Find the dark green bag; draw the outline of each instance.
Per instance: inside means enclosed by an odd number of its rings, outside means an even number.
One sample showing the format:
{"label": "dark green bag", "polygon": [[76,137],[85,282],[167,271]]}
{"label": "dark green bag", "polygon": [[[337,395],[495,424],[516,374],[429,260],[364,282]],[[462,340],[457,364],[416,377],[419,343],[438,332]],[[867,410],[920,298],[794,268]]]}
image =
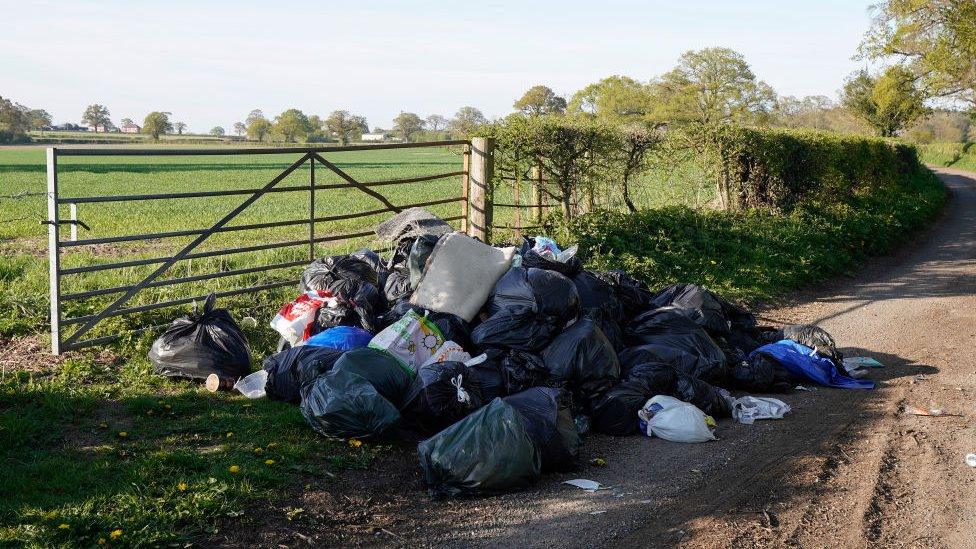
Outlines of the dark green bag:
{"label": "dark green bag", "polygon": [[400,414],[396,407],[379,393],[369,381],[360,376],[350,372],[334,370],[320,376],[312,383],[302,390],[301,411],[307,422],[320,434],[334,438],[377,438],[386,434],[400,421]]}
{"label": "dark green bag", "polygon": [[520,413],[500,398],[496,398],[488,404],[418,445],[419,459],[424,478],[433,493],[443,495],[476,494],[492,494],[524,488],[536,482],[541,475],[541,457],[528,432],[525,421]]}

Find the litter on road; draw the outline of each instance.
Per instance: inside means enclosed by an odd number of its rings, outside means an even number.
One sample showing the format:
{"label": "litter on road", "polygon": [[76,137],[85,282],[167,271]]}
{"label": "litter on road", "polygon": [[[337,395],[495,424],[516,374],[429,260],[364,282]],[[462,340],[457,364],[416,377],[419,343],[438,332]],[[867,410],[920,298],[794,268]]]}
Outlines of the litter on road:
{"label": "litter on road", "polygon": [[[875,382],[858,378],[882,364],[868,357],[843,357],[830,334],[815,326],[761,327],[753,314],[696,284],[675,284],[655,292],[623,271],[587,271],[575,245],[564,248],[550,238],[539,235],[507,248],[491,246],[457,232],[428,212],[411,208],[377,227],[377,234],[392,245],[388,260],[368,249],[313,260],[302,274],[294,300],[283,305],[269,324],[281,337],[278,351],[265,356],[261,370],[251,373],[249,344],[229,313],[208,299],[202,312],[178,319],[153,345],[149,356],[162,375],[204,380],[211,391],[235,389],[247,398],[268,398],[298,405],[309,426],[323,436],[353,441],[388,440],[411,430],[426,438],[416,447],[424,480],[434,494],[492,494],[529,487],[545,472],[578,469],[582,440],[592,432],[616,436],[641,435],[677,442],[705,442],[716,439],[717,419],[728,418],[743,424],[785,417],[791,406],[780,400],[754,394],[810,390],[797,382],[849,389],[872,389]],[[595,491],[600,484],[583,478],[565,483]],[[589,458],[589,465],[606,466],[606,458]]]}

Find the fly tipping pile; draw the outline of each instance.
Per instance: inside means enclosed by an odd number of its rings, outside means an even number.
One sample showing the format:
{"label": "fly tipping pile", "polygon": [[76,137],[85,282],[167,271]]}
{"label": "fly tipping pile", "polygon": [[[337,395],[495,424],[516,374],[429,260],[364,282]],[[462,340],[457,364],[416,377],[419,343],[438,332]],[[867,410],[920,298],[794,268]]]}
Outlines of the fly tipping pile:
{"label": "fly tipping pile", "polygon": [[[610,435],[644,435],[682,442],[714,441],[715,419],[733,417],[743,423],[784,416],[790,407],[776,398],[733,397],[730,390],[746,393],[783,393],[802,381],[853,389],[873,389],[873,382],[848,376],[831,336],[814,327],[762,328],[751,313],[694,284],[677,284],[655,291],[621,271],[597,272],[586,270],[574,247],[564,250],[547,237],[528,239],[518,247],[497,248],[459,234],[431,214],[415,209],[399,214],[376,230],[392,244],[393,253],[386,262],[370,249],[311,262],[301,277],[298,298],[282,307],[270,325],[282,335],[284,349],[266,358],[263,369],[237,382],[248,397],[265,397],[299,405],[308,425],[326,437],[368,439],[393,438],[407,428],[428,437],[417,446],[423,477],[433,492],[446,495],[495,493],[530,486],[545,471],[572,471],[579,457],[581,439],[589,430]],[[215,308],[210,299],[203,314],[178,320],[154,345],[150,356],[161,374],[199,379],[211,376],[211,385],[228,387],[250,370],[240,363],[248,344],[227,312]]]}

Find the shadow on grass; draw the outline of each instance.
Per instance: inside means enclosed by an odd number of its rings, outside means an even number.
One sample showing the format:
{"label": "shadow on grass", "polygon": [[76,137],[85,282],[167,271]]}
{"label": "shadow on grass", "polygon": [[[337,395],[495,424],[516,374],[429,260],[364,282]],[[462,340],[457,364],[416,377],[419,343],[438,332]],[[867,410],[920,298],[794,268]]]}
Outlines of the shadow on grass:
{"label": "shadow on grass", "polygon": [[297,407],[267,400],[252,401],[226,394],[212,395],[191,382],[147,382],[121,379],[114,383],[78,384],[78,380],[3,383],[0,404],[0,524],[0,541],[45,545],[66,543],[90,545],[120,529],[129,543],[151,544],[196,539],[220,517],[238,517],[250,499],[274,497],[274,490],[289,485],[298,475],[329,474],[350,467],[363,467],[372,460],[371,450],[323,440],[307,427]]}

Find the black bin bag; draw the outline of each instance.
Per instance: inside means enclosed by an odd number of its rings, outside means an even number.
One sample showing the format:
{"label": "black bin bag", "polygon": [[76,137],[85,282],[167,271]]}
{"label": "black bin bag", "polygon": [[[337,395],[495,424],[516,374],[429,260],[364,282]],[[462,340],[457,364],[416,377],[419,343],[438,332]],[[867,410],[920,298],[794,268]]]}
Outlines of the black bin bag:
{"label": "black bin bag", "polygon": [[707,414],[715,418],[731,417],[731,411],[730,402],[723,395],[724,391],[700,379],[684,374],[678,373],[675,392],[672,396],[693,404]]}
{"label": "black bin bag", "polygon": [[612,287],[619,302],[625,319],[630,319],[649,308],[655,308],[651,303],[654,296],[644,283],[619,270],[594,272],[595,275]]}
{"label": "black bin bag", "polygon": [[354,295],[361,283],[368,283],[374,286],[378,285],[378,275],[368,261],[361,258],[349,255],[335,255],[313,261],[302,274],[300,281],[300,287],[303,292],[314,290],[330,291],[337,296],[350,297]]}
{"label": "black bin bag", "polygon": [[205,301],[202,314],[196,313],[177,319],[153,344],[148,354],[156,373],[170,377],[193,379],[205,379],[211,374],[234,379],[250,374],[250,349],[246,337],[227,309],[215,309],[216,296],[212,293]]}
{"label": "black bin bag", "polygon": [[763,353],[756,353],[748,359],[734,363],[730,368],[730,387],[754,393],[786,393],[791,391],[795,384],[791,375],[777,360]]}
{"label": "black bin bag", "polygon": [[627,326],[626,337],[633,345],[656,345],[658,353],[664,353],[667,348],[669,353],[676,355],[680,351],[696,357],[697,363],[694,372],[687,372],[710,383],[722,385],[726,382],[728,371],[724,354],[721,349],[703,329],[674,307],[663,307],[640,314]]}
{"label": "black bin bag", "polygon": [[542,358],[535,354],[525,351],[497,349],[489,349],[486,353],[487,359],[483,366],[492,366],[497,369],[504,385],[505,394],[514,394],[536,386],[544,385],[549,375],[549,372]]}
{"label": "black bin bag", "polygon": [[524,241],[518,252],[522,257],[521,266],[528,268],[537,268],[555,271],[570,277],[582,270],[583,266],[582,262],[577,255],[574,255],[564,262],[546,257],[540,254],[533,249],[535,245],[535,239],[530,237],[523,237]]}
{"label": "black bin bag", "polygon": [[376,390],[382,396],[396,407],[401,408],[410,399],[414,380],[414,375],[408,371],[393,357],[376,349],[366,347],[347,351],[336,361],[333,370],[355,374],[367,380]]}
{"label": "black bin bag", "polygon": [[501,493],[528,487],[539,479],[541,472],[541,456],[530,435],[525,420],[519,412],[500,398],[496,398],[488,404],[418,445],[419,460],[425,482],[433,493],[440,495],[477,495]]}
{"label": "black bin bag", "polygon": [[350,254],[350,257],[357,258],[369,264],[377,276],[377,281],[374,285],[378,288],[383,288],[389,272],[385,262],[375,251],[367,248],[363,248]]}
{"label": "black bin bag", "polygon": [[483,351],[489,348],[500,348],[536,351],[545,347],[556,333],[579,316],[579,297],[573,282],[557,272],[540,269],[512,268],[498,280],[487,303],[489,318],[472,330],[472,341],[477,348]]}
{"label": "black bin bag", "polygon": [[564,386],[571,391],[576,402],[585,410],[597,402],[602,395],[616,383],[620,375],[620,365],[614,349],[597,325],[590,319],[584,317],[558,335],[545,350],[542,357],[549,373],[546,385],[555,386]]}
{"label": "black bin bag", "polygon": [[396,406],[381,395],[369,381],[361,376],[350,372],[333,370],[318,377],[302,390],[301,411],[308,424],[318,433],[331,438],[382,438],[394,429],[400,420],[400,414]]}
{"label": "black bin bag", "polygon": [[605,393],[598,403],[593,408],[591,419],[593,429],[601,433],[618,436],[638,434],[638,422],[637,413],[650,398],[657,395],[674,395],[677,384],[678,375],[670,365],[647,363],[634,366],[626,379]]}
{"label": "black bin bag", "polygon": [[411,293],[409,272],[403,268],[395,268],[389,272],[385,281],[383,288],[384,296],[388,304],[394,304],[409,297]]}
{"label": "black bin bag", "polygon": [[437,432],[461,419],[474,410],[481,407],[483,403],[477,374],[472,375],[464,363],[448,361],[422,366],[417,373],[416,386],[403,413],[412,426],[427,432]]}
{"label": "black bin bag", "polygon": [[292,403],[299,403],[301,396],[301,389],[323,374],[331,370],[344,351],[324,347],[303,345],[276,353],[266,358],[263,364],[263,369],[269,373],[265,389],[269,399]]}
{"label": "black bin bag", "polygon": [[571,471],[577,464],[581,443],[571,409],[571,396],[565,390],[547,387],[534,387],[502,399],[520,413],[525,421],[528,431],[540,454],[542,471]]}

